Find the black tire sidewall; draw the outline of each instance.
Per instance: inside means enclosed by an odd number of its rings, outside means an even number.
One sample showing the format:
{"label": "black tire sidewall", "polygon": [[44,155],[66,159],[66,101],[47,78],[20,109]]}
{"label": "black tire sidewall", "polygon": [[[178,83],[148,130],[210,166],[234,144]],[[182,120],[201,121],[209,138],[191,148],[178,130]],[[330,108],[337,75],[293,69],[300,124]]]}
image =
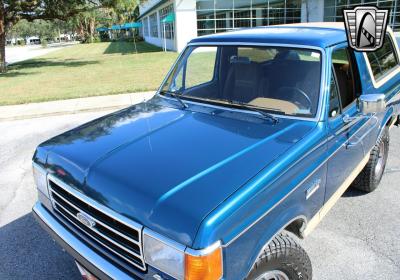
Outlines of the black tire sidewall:
{"label": "black tire sidewall", "polygon": [[376,148],[379,154],[380,145],[384,145],[384,150],[382,171],[377,177],[375,173],[375,168],[378,163],[378,156],[374,157],[373,170],[374,173],[370,175],[373,176],[373,185],[374,183],[373,189],[377,188],[384,174],[388,157],[389,151],[389,133],[388,128],[385,128],[380,140],[374,148],[375,150]]}
{"label": "black tire sidewall", "polygon": [[[371,151],[369,161],[357,177],[352,184],[353,187],[364,192],[371,192],[377,189],[384,174],[389,152],[389,145],[390,139],[389,132],[389,128],[385,127],[382,133],[374,146]],[[385,145],[383,163],[382,170],[380,174],[376,174],[375,172],[379,157],[379,150],[381,145]]]}
{"label": "black tire sidewall", "polygon": [[[276,270],[284,272],[288,276],[290,280],[301,279],[308,279],[298,276],[306,273],[299,267],[303,266],[297,261],[302,257],[293,250],[295,252],[287,252],[287,254],[282,255],[278,258],[274,258],[270,259],[263,264],[257,269],[257,273],[251,273],[248,279],[257,279],[261,275],[267,272]],[[299,270],[294,269],[298,268]]]}
{"label": "black tire sidewall", "polygon": [[290,280],[308,280],[312,279],[312,268],[310,258],[305,251],[288,233],[284,232],[276,236],[263,251],[258,258],[253,268],[246,279],[250,279],[253,280],[265,273],[276,270],[283,272],[287,275]]}

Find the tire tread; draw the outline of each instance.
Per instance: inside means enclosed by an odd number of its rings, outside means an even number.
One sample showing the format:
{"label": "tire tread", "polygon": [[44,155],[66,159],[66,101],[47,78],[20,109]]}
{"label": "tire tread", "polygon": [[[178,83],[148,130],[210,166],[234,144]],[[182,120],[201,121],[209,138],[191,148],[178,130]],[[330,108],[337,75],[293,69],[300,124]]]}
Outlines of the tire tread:
{"label": "tire tread", "polygon": [[389,150],[389,135],[388,128],[385,126],[384,131],[371,151],[369,161],[360,173],[356,178],[352,184],[352,187],[365,192],[371,192],[375,190],[378,186],[381,178],[376,178],[375,173],[375,167],[378,159],[379,153],[379,147],[383,140],[386,146],[386,154]]}
{"label": "tire tread", "polygon": [[[294,239],[288,232],[284,231],[274,237],[264,249],[253,266],[253,268],[248,279],[255,279],[251,277],[257,275],[259,271],[264,268],[262,267],[274,260],[278,260],[282,259],[281,264],[284,268],[293,272],[296,278],[292,280],[300,279],[305,280],[312,280],[312,269],[311,262],[306,252]],[[283,261],[286,259],[288,261]]]}

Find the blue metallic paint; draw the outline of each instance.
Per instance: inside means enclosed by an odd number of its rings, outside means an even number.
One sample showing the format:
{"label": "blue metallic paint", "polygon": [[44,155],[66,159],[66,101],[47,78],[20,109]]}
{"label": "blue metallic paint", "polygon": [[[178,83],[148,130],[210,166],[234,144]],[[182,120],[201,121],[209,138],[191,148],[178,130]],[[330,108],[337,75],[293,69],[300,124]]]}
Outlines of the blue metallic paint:
{"label": "blue metallic paint", "polygon": [[202,221],[209,213],[247,181],[303,138],[314,127],[314,123],[285,119],[274,125],[268,120],[241,112],[227,112],[223,110],[193,105],[187,110],[180,110],[159,97],[151,101],[122,111],[100,119],[54,138],[41,145],[38,150],[48,149],[47,166],[53,169],[61,169],[65,176],[57,175],[60,179],[68,182],[84,194],[117,212],[131,218],[136,221],[185,245],[192,246],[197,231]]}
{"label": "blue metallic paint", "polygon": [[245,42],[257,44],[257,43],[266,44],[270,43],[273,44],[285,44],[311,46],[325,48],[347,40],[344,29],[334,28],[326,28],[299,26],[270,26],[268,27],[259,27],[248,29],[242,29],[238,31],[198,37],[192,40],[191,43],[214,43]]}
{"label": "blue metallic paint", "polygon": [[[274,27],[266,33],[264,27],[194,39],[191,43],[236,42],[307,45],[324,48],[326,52],[322,108],[323,113],[317,121],[282,119],[276,126],[251,114],[191,104],[188,110],[181,110],[177,102],[158,97],[148,102],[111,114],[56,137],[40,145],[36,151],[34,161],[45,166],[63,180],[91,198],[119,213],[134,220],[155,231],[194,249],[204,248],[221,239],[224,248],[224,279],[244,279],[264,245],[291,220],[298,218],[306,222],[314,216],[334,191],[334,185],[326,187],[330,164],[332,174],[339,166],[348,138],[344,135],[337,141],[335,134],[342,125],[342,119],[328,120],[328,97],[332,46],[342,43],[346,38],[344,30],[335,29]],[[378,89],[374,88],[362,53],[355,53],[361,76],[363,94],[386,93],[388,100],[400,91],[399,75]],[[375,130],[361,144],[355,154],[355,158],[369,151],[378,136],[379,131]],[[368,130],[371,121],[364,119],[348,128],[361,135]],[[380,130],[393,115],[390,108],[386,113],[379,116]],[[321,180],[319,189],[307,200],[306,193],[316,180]],[[356,115],[356,104],[352,104],[349,114]]]}

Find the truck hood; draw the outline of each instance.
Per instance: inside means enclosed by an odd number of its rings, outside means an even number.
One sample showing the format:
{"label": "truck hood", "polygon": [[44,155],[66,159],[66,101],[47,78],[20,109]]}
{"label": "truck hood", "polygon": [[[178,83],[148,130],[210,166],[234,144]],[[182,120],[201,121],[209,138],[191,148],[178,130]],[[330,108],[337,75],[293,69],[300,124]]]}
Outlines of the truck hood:
{"label": "truck hood", "polygon": [[34,161],[44,163],[50,171],[82,193],[111,209],[135,221],[183,244],[190,246],[203,219],[214,209],[245,183],[306,135],[316,125],[312,122],[286,119],[282,119],[276,124],[255,115],[194,105],[185,110],[173,106],[160,98],[155,98],[149,102],[137,105],[100,118],[51,139],[38,147],[34,157]]}

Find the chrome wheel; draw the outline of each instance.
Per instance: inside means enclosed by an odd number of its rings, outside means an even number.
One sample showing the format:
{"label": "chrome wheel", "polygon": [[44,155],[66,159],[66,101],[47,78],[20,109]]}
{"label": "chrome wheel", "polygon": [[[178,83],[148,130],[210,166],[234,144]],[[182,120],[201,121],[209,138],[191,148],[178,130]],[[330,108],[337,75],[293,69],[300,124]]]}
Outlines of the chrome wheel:
{"label": "chrome wheel", "polygon": [[256,280],[289,280],[289,278],[286,273],[282,272],[284,271],[276,270],[272,270],[274,271],[269,271],[263,274],[256,278]]}
{"label": "chrome wheel", "polygon": [[375,168],[375,174],[376,178],[380,178],[381,174],[382,175],[385,165],[385,158],[386,150],[385,145],[383,140],[380,144],[378,154],[378,156]]}

